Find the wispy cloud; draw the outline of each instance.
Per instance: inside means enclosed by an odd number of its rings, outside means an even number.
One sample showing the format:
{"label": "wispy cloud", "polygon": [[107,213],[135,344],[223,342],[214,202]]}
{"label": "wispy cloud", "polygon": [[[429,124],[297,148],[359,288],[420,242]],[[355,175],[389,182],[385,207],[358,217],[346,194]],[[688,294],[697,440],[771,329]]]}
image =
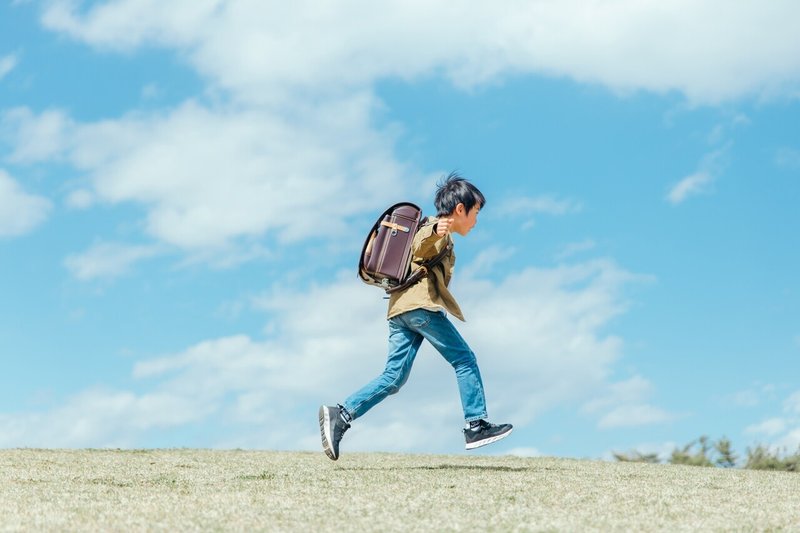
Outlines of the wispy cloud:
{"label": "wispy cloud", "polygon": [[501,200],[497,209],[492,209],[489,216],[496,217],[520,217],[524,219],[520,226],[522,230],[529,230],[536,225],[536,215],[561,216],[581,212],[583,205],[579,202],[568,199],[563,199],[550,195],[540,195],[535,197],[521,196]]}
{"label": "wispy cloud", "polygon": [[127,273],[136,262],[155,256],[159,253],[159,247],[155,245],[129,245],[117,243],[106,242],[96,244],[84,253],[71,255],[65,259],[65,265],[75,278],[86,281],[102,278],[114,278]]}
{"label": "wispy cloud", "polygon": [[65,112],[58,110],[46,110],[37,115],[27,108],[21,107],[5,111],[0,118],[0,134],[11,142],[12,152],[9,157],[12,162],[24,164],[52,160],[60,160],[64,153],[73,146],[71,142],[72,136],[76,132],[72,121]]}
{"label": "wispy cloud", "polygon": [[595,249],[596,244],[591,238],[583,241],[572,243],[568,243],[561,248],[556,255],[556,260],[563,260],[588,251]]}
{"label": "wispy cloud", "polygon": [[784,405],[784,410],[788,413],[796,415],[800,415],[800,389],[792,394],[785,400]]}
{"label": "wispy cloud", "polygon": [[758,423],[747,426],[744,430],[744,434],[759,436],[768,440],[768,445],[774,449],[792,452],[800,447],[800,390],[796,390],[783,399],[780,415],[767,418]]}
{"label": "wispy cloud", "polygon": [[93,206],[95,202],[95,197],[93,193],[86,189],[79,189],[71,192],[67,195],[65,202],[68,207],[79,210],[87,209]]}
{"label": "wispy cloud", "polygon": [[762,404],[766,402],[777,400],[776,386],[772,384],[754,383],[752,387],[737,392],[722,399],[725,403],[730,402],[739,407],[754,407]]}
{"label": "wispy cloud", "polygon": [[18,62],[16,55],[10,54],[12,55],[0,56],[0,80],[10,73],[16,66]]}
{"label": "wispy cloud", "polygon": [[[87,389],[65,399],[60,407],[48,411],[0,416],[0,446],[137,446],[158,444],[147,437],[157,427],[176,431],[198,422],[221,436],[197,445],[315,449],[319,446],[313,415],[317,403],[338,401],[379,373],[385,358],[385,302],[370,288],[353,280],[349,272],[331,283],[311,286],[299,291],[277,286],[265,292],[254,304],[271,317],[263,340],[242,334],[203,340],[176,353],[135,362],[131,376],[137,385],[122,389]],[[521,429],[544,412],[567,402],[586,401],[612,388],[628,399],[640,397],[636,391],[650,387],[643,379],[623,385],[610,385],[606,379],[621,356],[621,340],[604,332],[610,319],[623,311],[622,288],[636,278],[609,262],[597,261],[552,269],[526,269],[511,273],[499,281],[472,279],[460,300],[470,321],[460,329],[479,358],[493,418],[511,420]],[[381,404],[381,417],[364,417],[348,435],[348,449],[415,450],[424,442],[426,451],[450,451],[461,447],[458,429],[463,422],[457,392],[443,383],[454,384],[452,371],[427,344],[416,361],[413,377],[401,394],[403,400]],[[288,423],[273,434],[256,429],[277,415]],[[416,412],[427,421],[421,430],[408,429],[408,412]],[[341,313],[342,302],[347,302],[348,313]],[[224,431],[215,421],[226,420]]]}
{"label": "wispy cloud", "polygon": [[471,263],[460,272],[459,276],[469,279],[477,277],[481,275],[486,276],[496,265],[506,262],[516,253],[516,249],[502,246],[491,246],[481,251]]}
{"label": "wispy cloud", "polygon": [[748,117],[742,113],[737,113],[733,115],[715,125],[707,136],[706,141],[711,145],[721,145],[725,143],[732,132],[737,129],[748,126],[752,123]]}
{"label": "wispy cloud", "polygon": [[800,169],[800,150],[792,148],[784,147],[776,151],[775,158],[775,164],[780,167],[790,169]]}
{"label": "wispy cloud", "polygon": [[787,427],[787,421],[782,418],[770,418],[757,424],[751,425],[745,428],[744,433],[747,434],[763,435],[771,437],[779,434],[785,431]]}
{"label": "wispy cloud", "polygon": [[18,236],[29,232],[44,222],[47,218],[53,205],[47,198],[25,192],[13,178],[4,170],[0,168],[0,238],[5,237]]}
{"label": "wispy cloud", "polygon": [[702,160],[699,166],[698,170],[682,179],[671,188],[666,197],[667,201],[674,205],[680,204],[689,198],[696,195],[710,192],[715,182],[722,173],[727,165],[728,152],[733,144],[729,143],[721,148],[707,154]]}
{"label": "wispy cloud", "polygon": [[582,203],[568,199],[560,199],[554,196],[548,195],[542,195],[534,197],[521,197],[509,198],[501,202],[499,210],[505,214],[512,215],[522,215],[545,214],[556,216],[580,212],[582,209]]}
{"label": "wispy cloud", "polygon": [[149,83],[143,87],[141,91],[141,95],[144,100],[153,100],[157,99],[161,95],[163,91],[161,87],[156,83]]}
{"label": "wispy cloud", "polygon": [[796,451],[800,450],[800,427],[796,427],[795,429],[787,433],[787,434],[778,444],[778,448],[783,450],[790,451]]}
{"label": "wispy cloud", "polygon": [[670,203],[675,204],[681,203],[689,197],[706,191],[716,178],[706,171],[701,171],[692,174],[684,178],[671,189],[667,197]]}
{"label": "wispy cloud", "polygon": [[651,382],[641,376],[634,376],[627,380],[611,383],[596,397],[588,402],[583,407],[583,411],[590,414],[599,415],[597,426],[601,429],[611,429],[623,427],[633,427],[670,421],[676,419],[675,415],[651,404],[647,401],[653,392],[653,386]]}
{"label": "wispy cloud", "polygon": [[655,406],[648,404],[637,404],[633,405],[623,405],[618,407],[601,417],[598,423],[598,428],[603,429],[612,429],[626,427],[633,427],[656,424],[667,422],[676,419],[675,415]]}

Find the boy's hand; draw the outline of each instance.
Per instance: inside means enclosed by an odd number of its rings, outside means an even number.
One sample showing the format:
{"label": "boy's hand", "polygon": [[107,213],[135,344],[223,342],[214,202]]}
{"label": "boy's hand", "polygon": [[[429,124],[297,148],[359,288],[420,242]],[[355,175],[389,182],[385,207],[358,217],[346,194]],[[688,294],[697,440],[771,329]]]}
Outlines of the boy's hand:
{"label": "boy's hand", "polygon": [[437,222],[436,234],[442,238],[450,232],[450,226],[452,225],[454,218],[440,218]]}

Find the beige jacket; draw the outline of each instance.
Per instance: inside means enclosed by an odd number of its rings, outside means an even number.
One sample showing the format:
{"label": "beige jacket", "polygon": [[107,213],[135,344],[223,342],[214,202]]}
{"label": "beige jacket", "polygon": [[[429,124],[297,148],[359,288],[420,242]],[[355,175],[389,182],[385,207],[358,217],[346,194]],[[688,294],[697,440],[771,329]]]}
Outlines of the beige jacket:
{"label": "beige jacket", "polygon": [[[441,263],[433,268],[430,273],[419,282],[400,292],[391,294],[388,309],[388,318],[416,309],[422,308],[435,311],[443,309],[462,321],[465,320],[458,304],[448,288],[454,268],[456,258],[452,248],[450,253],[445,257]],[[431,217],[428,221],[417,233],[412,243],[412,271],[416,270],[422,261],[433,257],[447,245],[448,240],[452,240],[451,236],[440,237],[432,231],[438,219]]]}

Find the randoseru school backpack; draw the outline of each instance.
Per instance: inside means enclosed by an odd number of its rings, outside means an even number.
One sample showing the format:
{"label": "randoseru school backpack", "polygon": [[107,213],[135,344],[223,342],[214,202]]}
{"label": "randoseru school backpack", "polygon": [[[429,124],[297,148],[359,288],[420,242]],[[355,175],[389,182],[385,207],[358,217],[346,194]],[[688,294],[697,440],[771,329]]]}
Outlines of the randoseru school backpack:
{"label": "randoseru school backpack", "polygon": [[411,274],[412,244],[416,232],[428,220],[422,218],[422,210],[415,204],[408,202],[401,202],[390,207],[378,218],[366,238],[359,261],[359,276],[365,283],[383,288],[389,294],[402,290],[416,283],[426,276],[431,268],[440,263],[451,250],[451,243],[436,256],[421,263],[419,267]]}

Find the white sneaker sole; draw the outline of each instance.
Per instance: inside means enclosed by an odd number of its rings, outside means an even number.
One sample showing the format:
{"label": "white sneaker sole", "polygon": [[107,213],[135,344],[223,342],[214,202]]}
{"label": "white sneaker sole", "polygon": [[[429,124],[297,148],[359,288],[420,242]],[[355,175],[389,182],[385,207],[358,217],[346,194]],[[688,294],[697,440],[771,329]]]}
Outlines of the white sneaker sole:
{"label": "white sneaker sole", "polygon": [[508,436],[513,432],[513,428],[505,433],[492,437],[471,443],[467,443],[465,447],[466,450],[471,450],[479,448],[498,441]]}
{"label": "white sneaker sole", "polygon": [[321,406],[319,410],[319,418],[322,444],[325,454],[334,461],[338,459],[334,454],[331,444],[332,442],[332,433],[330,421],[329,410],[327,406]]}

